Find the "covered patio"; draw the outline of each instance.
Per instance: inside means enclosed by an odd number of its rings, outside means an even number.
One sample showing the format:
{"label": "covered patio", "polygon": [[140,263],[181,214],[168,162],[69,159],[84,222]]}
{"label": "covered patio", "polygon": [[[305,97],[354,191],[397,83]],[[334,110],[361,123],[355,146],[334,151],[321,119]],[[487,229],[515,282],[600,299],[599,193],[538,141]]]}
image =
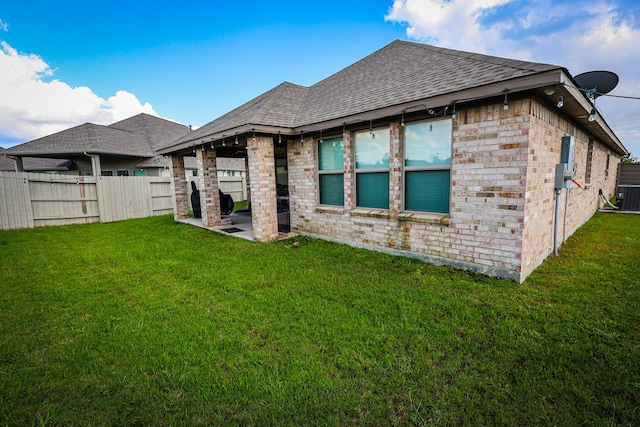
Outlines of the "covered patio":
{"label": "covered patio", "polygon": [[[175,151],[168,148],[166,154],[170,161],[170,170],[172,179],[174,216],[177,221],[202,227],[210,230],[260,242],[274,241],[289,237],[292,226],[290,219],[287,155],[287,140],[273,131],[259,134],[256,129],[245,126],[233,131],[233,137],[229,138],[226,133],[214,136],[203,144],[201,139],[196,143]],[[222,158],[244,158],[247,172],[247,209],[227,215],[221,214],[221,201],[217,171],[218,161]],[[198,188],[201,211],[201,218],[191,218],[190,213],[188,184],[185,175],[185,161],[186,157],[196,157],[197,177],[195,184]]]}
{"label": "covered patio", "polygon": [[254,241],[251,216],[250,212],[243,211],[239,211],[231,214],[222,216],[222,224],[215,226],[204,226],[202,218],[197,218],[191,217],[178,219],[178,222],[207,229],[222,234],[230,235],[248,240]]}
{"label": "covered patio", "polygon": [[[218,233],[232,236],[242,238],[246,240],[255,241],[253,234],[253,229],[251,213],[246,210],[241,210],[228,215],[222,215],[222,225],[209,227],[204,225],[202,218],[189,217],[176,220],[182,223],[207,229]],[[278,234],[278,240],[285,239],[298,234],[290,231],[281,230]]]}

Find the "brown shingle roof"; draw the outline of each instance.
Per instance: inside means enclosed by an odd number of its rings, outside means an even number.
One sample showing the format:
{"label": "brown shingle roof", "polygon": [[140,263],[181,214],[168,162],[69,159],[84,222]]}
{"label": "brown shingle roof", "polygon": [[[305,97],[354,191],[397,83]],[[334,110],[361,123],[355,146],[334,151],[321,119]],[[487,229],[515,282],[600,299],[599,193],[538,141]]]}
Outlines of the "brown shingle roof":
{"label": "brown shingle roof", "polygon": [[87,123],[7,149],[3,153],[9,155],[31,156],[38,157],[66,157],[76,155],[81,155],[85,152],[91,153],[143,157],[151,157],[155,155],[155,149],[189,132],[189,128],[180,124],[145,114],[140,114],[108,126]]}
{"label": "brown shingle roof", "polygon": [[139,114],[134,116],[112,124],[107,127],[128,131],[135,134],[145,135],[154,151],[159,148],[191,132],[188,127],[181,124],[158,117],[146,114]]}
{"label": "brown shingle roof", "polygon": [[355,115],[391,106],[404,104],[432,97],[554,70],[562,70],[559,66],[503,58],[436,47],[428,45],[397,40],[383,48],[310,87],[304,87],[286,82],[218,118],[162,149],[161,152],[170,152],[172,147],[183,146],[189,142],[251,125],[296,128]]}
{"label": "brown shingle roof", "polygon": [[310,87],[308,95],[300,107],[293,126],[297,127],[362,113],[393,105],[397,105],[494,83],[561,68],[559,66],[515,60],[442,48],[423,44],[407,42],[398,40]]}
{"label": "brown shingle roof", "polygon": [[[170,146],[176,145],[217,133],[233,129],[242,126],[250,124],[280,127],[290,127],[295,120],[295,116],[308,91],[308,88],[290,83],[285,82],[233,110],[208,123],[187,135],[173,142]],[[232,132],[227,135],[232,138]]]}
{"label": "brown shingle roof", "polygon": [[[23,160],[23,169],[28,172],[43,171],[67,171],[72,165],[72,161],[65,159],[34,158],[29,157],[25,157]],[[0,153],[0,171],[15,171],[15,163],[13,159],[4,156]]]}

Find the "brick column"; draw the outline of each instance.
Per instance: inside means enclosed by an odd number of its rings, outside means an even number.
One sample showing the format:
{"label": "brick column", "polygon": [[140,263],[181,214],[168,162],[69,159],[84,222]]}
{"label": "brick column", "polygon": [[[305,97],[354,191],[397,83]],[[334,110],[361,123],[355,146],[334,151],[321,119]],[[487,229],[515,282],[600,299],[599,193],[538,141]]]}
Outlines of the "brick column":
{"label": "brick column", "polygon": [[256,136],[254,140],[248,137],[248,157],[251,207],[254,241],[265,242],[276,240],[278,236],[275,163],[273,138],[268,136]]}
{"label": "brick column", "polygon": [[185,174],[184,159],[182,155],[169,155],[170,166],[170,170],[172,186],[174,218],[175,220],[188,218],[189,207],[187,183]]}
{"label": "brick column", "polygon": [[343,134],[344,165],[344,209],[348,212],[354,209],[355,205],[355,176],[354,169],[355,171],[354,159],[353,132],[348,131]]}
{"label": "brick column", "polygon": [[221,216],[218,179],[217,172],[217,160],[215,150],[204,146],[196,151],[198,174],[198,187],[200,192],[201,214],[204,227],[213,227],[221,225]]}
{"label": "brick column", "polygon": [[401,127],[399,122],[392,122],[390,125],[390,153],[389,198],[389,218],[393,221],[397,220],[398,215],[402,210],[403,201],[402,198],[402,171],[403,157]]}

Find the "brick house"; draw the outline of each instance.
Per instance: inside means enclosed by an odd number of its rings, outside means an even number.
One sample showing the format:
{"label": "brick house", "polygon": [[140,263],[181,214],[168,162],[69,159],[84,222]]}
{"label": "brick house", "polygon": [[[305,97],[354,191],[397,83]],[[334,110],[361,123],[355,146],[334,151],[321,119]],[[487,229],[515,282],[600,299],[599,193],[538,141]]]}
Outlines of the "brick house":
{"label": "brick house", "polygon": [[[184,155],[196,154],[199,171],[203,224],[209,228],[221,224],[216,175],[216,158],[246,155],[254,240],[268,242],[279,238],[278,213],[282,204],[288,202],[291,231],[302,234],[469,269],[485,274],[522,281],[557,247],[558,234],[563,242],[599,208],[599,192],[614,194],[616,170],[622,156],[629,154],[600,114],[589,120],[593,104],[565,67],[508,59],[401,41],[396,41],[309,88],[285,82],[158,151],[170,157],[175,195],[174,212],[176,220],[187,217],[187,186],[183,179]],[[560,162],[562,137],[573,136],[575,180],[570,189],[555,190],[555,166]],[[564,220],[554,228],[556,217]]]}

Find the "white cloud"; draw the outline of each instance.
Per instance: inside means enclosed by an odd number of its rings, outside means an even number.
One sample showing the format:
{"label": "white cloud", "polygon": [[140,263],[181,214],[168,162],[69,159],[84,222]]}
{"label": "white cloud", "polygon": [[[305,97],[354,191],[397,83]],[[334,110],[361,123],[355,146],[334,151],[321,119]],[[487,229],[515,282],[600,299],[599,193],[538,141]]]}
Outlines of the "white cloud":
{"label": "white cloud", "polygon": [[[444,47],[471,51],[506,57],[556,64],[566,67],[573,76],[586,71],[603,69],[613,71],[620,76],[620,84],[611,94],[640,97],[640,76],[637,72],[640,67],[640,32],[631,9],[627,8],[618,0],[601,0],[580,3],[570,0],[534,0],[526,2],[514,0],[395,0],[385,20],[401,23],[407,26],[407,35],[411,38]],[[605,118],[627,148],[636,155],[640,155],[640,125],[627,125],[631,121],[640,122],[640,101],[606,97],[599,97],[598,105]]]}
{"label": "white cloud", "polygon": [[3,31],[7,32],[8,30],[8,23],[4,22],[1,18],[0,20],[0,30]]}
{"label": "white cloud", "polygon": [[479,52],[487,52],[486,46],[500,40],[499,38],[500,30],[509,26],[498,25],[494,28],[485,28],[481,27],[479,18],[494,7],[510,2],[508,0],[453,0],[449,1],[441,0],[395,0],[385,20],[408,24],[406,32],[409,37],[437,45]]}
{"label": "white cloud", "polygon": [[87,122],[99,124],[109,124],[142,112],[157,115],[150,103],[143,104],[131,93],[124,91],[118,91],[106,100],[98,96],[89,87],[73,87],[56,79],[50,80],[54,74],[50,66],[37,55],[21,53],[2,40],[0,46],[0,124],[0,140],[25,141],[37,138]]}

